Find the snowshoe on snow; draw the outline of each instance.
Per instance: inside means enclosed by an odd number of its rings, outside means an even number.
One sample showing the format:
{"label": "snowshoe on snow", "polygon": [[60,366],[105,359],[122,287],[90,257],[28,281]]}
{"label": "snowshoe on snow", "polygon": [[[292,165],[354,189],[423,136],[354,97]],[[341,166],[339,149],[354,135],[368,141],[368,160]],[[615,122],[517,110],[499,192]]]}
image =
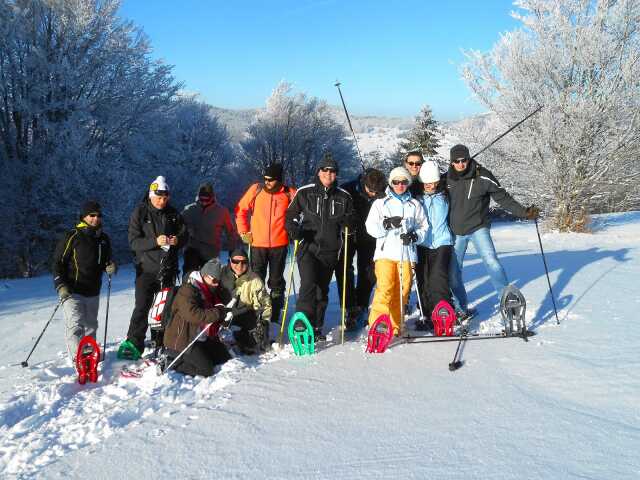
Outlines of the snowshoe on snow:
{"label": "snowshoe on snow", "polygon": [[383,353],[385,352],[393,337],[393,329],[390,317],[386,314],[381,314],[376,320],[369,329],[367,343],[367,353]]}
{"label": "snowshoe on snow", "polygon": [[117,354],[117,358],[120,359],[133,360],[137,360],[141,358],[142,354],[132,342],[128,340],[124,340],[120,345]]}
{"label": "snowshoe on snow", "polygon": [[508,285],[503,291],[500,306],[500,311],[505,329],[505,335],[522,334],[526,340],[526,327],[525,322],[526,302],[524,297],[518,288],[513,285]]}
{"label": "snowshoe on snow", "polygon": [[97,367],[100,360],[100,349],[95,339],[89,336],[85,336],[79,341],[76,358],[76,368],[78,376],[78,382],[81,384],[85,384],[88,380],[93,383],[97,382],[98,376]]}
{"label": "snowshoe on snow", "polygon": [[455,311],[447,301],[441,300],[434,309],[432,313],[432,318],[434,329],[434,336],[451,336],[454,334],[453,329],[457,319]]}
{"label": "snowshoe on snow", "polygon": [[288,332],[289,338],[293,348],[295,355],[299,356],[312,355],[315,351],[315,335],[314,330],[306,316],[303,312],[296,312],[289,323]]}

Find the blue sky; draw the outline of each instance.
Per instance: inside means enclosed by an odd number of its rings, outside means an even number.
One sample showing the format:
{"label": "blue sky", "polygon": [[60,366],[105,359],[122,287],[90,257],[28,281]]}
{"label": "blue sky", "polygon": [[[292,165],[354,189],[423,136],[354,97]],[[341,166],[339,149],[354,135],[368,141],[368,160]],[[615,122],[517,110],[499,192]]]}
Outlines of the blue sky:
{"label": "blue sky", "polygon": [[340,102],[334,83],[339,78],[349,110],[355,114],[414,116],[424,104],[429,104],[438,120],[458,119],[485,110],[471,96],[459,74],[463,49],[489,50],[503,32],[520,26],[509,14],[514,8],[511,0],[455,1],[415,0],[376,1],[320,0],[228,1],[206,0],[123,0],[120,13],[142,28],[150,38],[155,56],[173,65],[176,78],[184,82],[186,90],[200,93],[205,101],[216,106],[228,108],[248,108],[261,107],[279,80],[287,80],[300,90],[336,105]]}

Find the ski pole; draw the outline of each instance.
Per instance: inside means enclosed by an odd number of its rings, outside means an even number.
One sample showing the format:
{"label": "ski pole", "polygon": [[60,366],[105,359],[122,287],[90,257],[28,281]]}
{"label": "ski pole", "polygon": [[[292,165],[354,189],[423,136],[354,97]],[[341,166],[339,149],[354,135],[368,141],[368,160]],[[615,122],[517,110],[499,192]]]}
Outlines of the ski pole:
{"label": "ski pole", "polygon": [[105,323],[104,339],[103,346],[103,361],[105,360],[106,356],[107,334],[108,324],[109,312],[109,308],[111,288],[111,284],[112,278],[111,274],[108,274],[108,288],[106,308]]}
{"label": "ski pole", "polygon": [[401,253],[401,257],[399,271],[400,289],[399,287],[400,298],[399,296],[400,306],[399,333],[399,337],[403,336],[404,326],[404,309],[403,286],[404,254],[405,246],[402,242]]}
{"label": "ski pole", "polygon": [[194,345],[196,341],[198,341],[203,334],[208,331],[209,327],[213,326],[213,321],[212,323],[206,324],[199,334],[182,350],[166,368],[163,373],[165,373],[170,370],[170,369],[177,361],[180,358],[188,351],[190,347]]}
{"label": "ski pole", "polygon": [[497,137],[491,142],[486,146],[472,156],[471,158],[475,158],[481,154],[509,133],[523,123],[528,119],[540,111],[543,107],[543,105],[539,105],[537,109],[536,109],[531,113]]}
{"label": "ski pole", "polygon": [[461,351],[461,347],[463,343],[466,340],[468,333],[467,327],[463,327],[463,329],[457,345],[456,351],[455,351],[453,359],[449,364],[448,368],[452,372],[460,368],[464,364],[458,357],[459,352]]}
{"label": "ski pole", "polygon": [[415,266],[412,266],[413,278],[413,282],[415,289],[416,293],[421,317],[420,320],[424,322],[426,319],[422,305],[420,293],[418,287],[417,280],[417,276]]}
{"label": "ski pole", "polygon": [[339,94],[347,120],[350,129],[352,133],[357,151],[363,172],[365,169],[364,162],[359,147],[356,135],[353,129],[349,114],[340,88],[341,83],[338,81],[333,85],[337,87]]}
{"label": "ski pole", "polygon": [[341,344],[344,344],[345,323],[346,309],[346,295],[347,273],[347,268],[348,246],[348,228],[349,227],[345,226],[344,235],[345,235],[344,256],[343,278],[342,307],[341,332]]}
{"label": "ski pole", "polygon": [[295,259],[299,243],[299,240],[295,240],[294,243],[293,260],[291,264],[289,280],[287,287],[287,292],[283,312],[281,325],[278,342],[281,349],[283,345],[284,328],[288,306],[292,283],[293,283],[293,276],[295,263]]}
{"label": "ski pole", "polygon": [[46,323],[30,352],[25,360],[21,364],[22,367],[28,367],[28,361],[32,354],[36,348],[42,337],[55,315],[55,314],[64,301],[63,299],[60,299],[56,305],[52,314],[48,321]]}
{"label": "ski pole", "polygon": [[557,324],[558,325],[560,324],[558,316],[557,311],[555,300],[550,281],[548,269],[546,259],[543,248],[540,234],[537,219],[534,219],[537,235],[539,242],[540,250],[544,265],[546,276],[554,310],[554,312]]}

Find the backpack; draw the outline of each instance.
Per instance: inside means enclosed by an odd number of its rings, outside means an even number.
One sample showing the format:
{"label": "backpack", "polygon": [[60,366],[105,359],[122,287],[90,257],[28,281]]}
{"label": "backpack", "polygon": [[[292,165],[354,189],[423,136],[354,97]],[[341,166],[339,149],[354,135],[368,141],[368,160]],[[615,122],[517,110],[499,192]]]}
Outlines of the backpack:
{"label": "backpack", "polygon": [[148,315],[148,322],[149,326],[152,330],[165,331],[171,323],[173,315],[172,310],[172,305],[180,286],[174,286],[162,289],[154,295],[154,299]]}

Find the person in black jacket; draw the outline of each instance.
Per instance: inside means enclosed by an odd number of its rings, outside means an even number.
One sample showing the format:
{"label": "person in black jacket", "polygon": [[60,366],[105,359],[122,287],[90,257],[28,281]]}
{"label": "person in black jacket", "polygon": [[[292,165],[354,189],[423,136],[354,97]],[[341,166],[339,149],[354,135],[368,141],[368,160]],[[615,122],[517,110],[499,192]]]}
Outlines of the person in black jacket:
{"label": "person in black jacket", "polygon": [[[355,234],[349,237],[347,248],[346,303],[348,313],[345,322],[347,330],[355,330],[361,316],[366,318],[372,290],[376,282],[373,258],[377,241],[366,232],[365,223],[372,204],[377,198],[382,198],[387,184],[386,176],[380,171],[374,168],[369,168],[356,179],[342,185],[342,188],[350,194],[353,200],[356,223]],[[337,267],[336,278],[340,296],[343,291],[344,251],[342,251]],[[353,259],[357,252],[357,284],[354,288],[354,276]]]}
{"label": "person in black jacket", "polygon": [[[170,194],[168,185],[164,177],[160,176],[150,185],[148,196],[134,210],[130,218],[128,230],[128,238],[129,244],[135,255],[134,262],[136,270],[135,293],[135,306],[130,321],[126,340],[135,347],[140,355],[144,352],[144,342],[148,325],[148,311],[152,304],[154,294],[164,288],[173,286],[178,272],[178,250],[186,244],[188,237],[187,231],[181,216],[176,209],[169,205]],[[153,337],[154,341],[161,343],[161,339]]]}
{"label": "person in black jacket", "polygon": [[330,153],[326,153],[320,162],[316,181],[298,189],[286,213],[286,229],[290,239],[299,241],[297,259],[301,282],[296,309],[305,314],[314,328],[316,341],[325,338],[322,331],[328,301],[329,285],[343,245],[343,229],[348,226],[350,233],[354,231],[356,224],[351,194],[337,186],[338,166]]}
{"label": "person in black jacket", "polygon": [[406,153],[403,165],[412,176],[412,181],[409,190],[414,199],[423,194],[423,185],[420,181],[419,176],[424,160],[421,147],[411,150]]}
{"label": "person in black jacket", "polygon": [[106,271],[111,276],[118,268],[111,258],[111,247],[109,238],[102,230],[102,214],[100,205],[94,201],[88,201],[81,207],[80,222],[60,239],[55,250],[53,264],[54,286],[63,304],[66,328],[66,342],[69,355],[74,364],[79,341],[84,336],[91,336],[95,339],[98,326],[99,297],[102,281],[102,272]]}
{"label": "person in black jacket", "polygon": [[534,219],[539,216],[539,209],[534,206],[525,208],[508,194],[491,172],[472,159],[466,146],[459,144],[452,147],[450,151],[450,166],[446,176],[446,185],[450,201],[449,225],[455,237],[454,250],[450,264],[449,281],[457,314],[463,319],[473,315],[474,311],[469,311],[467,295],[462,278],[462,268],[465,254],[469,242],[473,243],[487,270],[491,281],[499,297],[508,283],[503,267],[498,259],[490,233],[489,206],[491,198],[514,215],[521,218]]}

